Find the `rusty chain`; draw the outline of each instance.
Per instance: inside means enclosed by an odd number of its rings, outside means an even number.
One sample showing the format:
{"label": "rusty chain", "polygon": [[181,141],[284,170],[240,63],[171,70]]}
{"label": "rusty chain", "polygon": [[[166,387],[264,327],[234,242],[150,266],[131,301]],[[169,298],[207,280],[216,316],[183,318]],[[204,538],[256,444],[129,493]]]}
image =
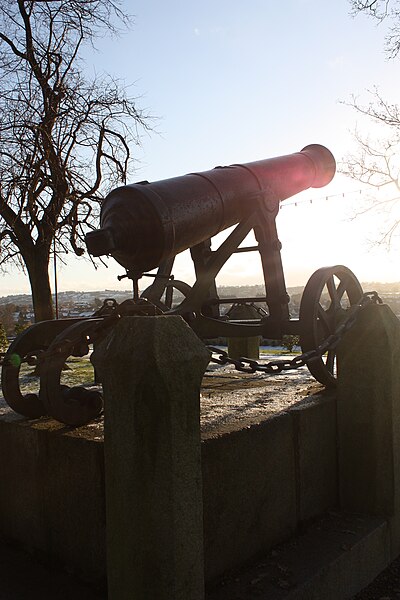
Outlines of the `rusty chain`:
{"label": "rusty chain", "polygon": [[[330,335],[313,350],[303,353],[290,360],[281,359],[262,364],[255,360],[244,357],[237,359],[231,358],[225,350],[211,346],[206,347],[213,353],[209,361],[222,365],[232,364],[236,370],[247,373],[262,372],[268,374],[276,374],[305,366],[311,360],[322,357],[327,350],[334,349],[348,330],[354,325],[361,310],[370,303],[383,303],[376,291],[364,293],[359,303],[351,307],[351,315],[339,325],[334,334]],[[32,350],[22,357],[14,353],[5,359],[6,353],[0,353],[0,365],[7,365],[18,367],[25,362],[30,366],[36,366],[50,357],[62,354],[70,354],[80,345],[87,346],[102,337],[116,322],[121,316],[120,306],[113,299],[107,299],[102,307],[92,316],[96,317],[104,315],[104,320],[94,325],[90,334],[84,336],[80,333],[74,337],[64,339],[51,349],[43,350]]]}
{"label": "rusty chain", "polygon": [[316,359],[320,359],[327,351],[335,348],[339,343],[347,331],[353,327],[357,320],[362,309],[369,304],[380,304],[383,302],[376,291],[364,293],[359,303],[350,307],[351,315],[339,325],[334,333],[330,335],[317,346],[317,348],[299,355],[290,360],[281,359],[264,363],[260,363],[256,360],[243,357],[236,359],[231,358],[225,350],[212,346],[207,346],[212,353],[211,362],[223,365],[233,365],[237,371],[248,373],[262,372],[266,374],[277,374],[306,366],[309,361]]}

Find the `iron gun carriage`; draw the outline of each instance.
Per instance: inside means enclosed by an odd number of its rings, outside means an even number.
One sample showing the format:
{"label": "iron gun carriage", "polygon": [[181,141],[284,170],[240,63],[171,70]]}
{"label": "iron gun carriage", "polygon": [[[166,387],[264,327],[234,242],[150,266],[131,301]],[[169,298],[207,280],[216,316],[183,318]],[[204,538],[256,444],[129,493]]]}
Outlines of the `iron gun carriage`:
{"label": "iron gun carriage", "polygon": [[[112,319],[118,315],[149,314],[181,315],[201,339],[260,336],[280,341],[285,334],[299,335],[303,353],[314,350],[333,333],[351,307],[360,302],[363,292],[355,275],[345,266],[322,267],[312,275],[303,292],[298,320],[291,318],[275,218],[282,201],[310,187],[318,188],[327,185],[335,174],[335,160],[329,150],[319,145],[310,145],[295,154],[239,165],[234,165],[151,183],[143,182],[114,189],[105,199],[102,205],[99,229],[87,234],[86,242],[89,253],[96,257],[106,255],[111,256],[123,266],[133,283],[133,299],[118,305],[110,301],[90,319],[64,320],[36,324],[20,336],[8,350],[2,375],[3,392],[7,401],[16,411],[33,418],[47,413],[68,424],[81,424],[94,417],[101,409],[101,399],[98,392],[90,392],[82,388],[68,388],[60,384],[60,375],[65,359],[70,355],[83,356],[99,335],[112,325]],[[265,298],[220,298],[215,279],[233,253],[256,252],[260,257],[265,286]],[[18,382],[19,366],[9,358],[16,355],[23,359],[28,355],[36,355],[43,352],[39,395],[22,396]],[[229,321],[221,313],[221,304],[265,302],[266,310],[258,319]],[[335,350],[329,350],[325,355],[312,358],[308,363],[308,368],[315,378],[325,385],[335,385]],[[190,250],[196,278],[192,286],[175,278],[172,272],[175,257],[185,250]],[[216,250],[211,245],[214,236],[230,227],[234,228]],[[143,277],[151,277],[152,283],[140,294],[139,280]],[[245,247],[241,244],[252,230],[257,244]],[[174,305],[174,290],[178,290],[183,298]]]}

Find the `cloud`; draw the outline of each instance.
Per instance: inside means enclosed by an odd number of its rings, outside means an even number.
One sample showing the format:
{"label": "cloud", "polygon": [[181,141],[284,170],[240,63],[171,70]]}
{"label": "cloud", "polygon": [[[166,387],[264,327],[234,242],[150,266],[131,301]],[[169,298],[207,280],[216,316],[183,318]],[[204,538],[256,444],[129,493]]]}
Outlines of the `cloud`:
{"label": "cloud", "polygon": [[199,28],[195,27],[197,28],[194,28],[194,33],[196,36],[200,36],[200,32]]}

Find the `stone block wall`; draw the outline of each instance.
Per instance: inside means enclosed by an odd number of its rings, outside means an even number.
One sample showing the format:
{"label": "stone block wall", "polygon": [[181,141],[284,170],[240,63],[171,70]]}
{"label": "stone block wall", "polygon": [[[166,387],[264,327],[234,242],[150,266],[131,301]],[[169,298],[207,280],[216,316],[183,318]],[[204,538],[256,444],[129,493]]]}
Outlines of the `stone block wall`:
{"label": "stone block wall", "polygon": [[[319,394],[299,402],[294,408],[275,417],[235,432],[207,438],[202,441],[203,497],[205,561],[206,580],[214,579],[225,571],[244,563],[294,534],[300,525],[334,507],[337,502],[337,480],[335,414],[335,395]],[[30,421],[14,416],[4,408],[0,423],[0,448],[3,459],[0,463],[1,492],[0,497],[0,534],[73,570],[85,578],[101,580],[106,572],[105,541],[104,457],[101,425],[72,430],[50,420]]]}

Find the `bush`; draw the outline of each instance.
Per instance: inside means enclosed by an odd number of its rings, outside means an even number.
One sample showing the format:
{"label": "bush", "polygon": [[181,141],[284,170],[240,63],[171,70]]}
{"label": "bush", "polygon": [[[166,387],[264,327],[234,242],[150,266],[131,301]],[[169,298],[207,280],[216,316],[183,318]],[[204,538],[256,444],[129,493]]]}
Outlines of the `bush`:
{"label": "bush", "polygon": [[15,334],[18,335],[23,332],[23,331],[29,327],[29,323],[26,321],[18,321],[15,325]]}
{"label": "bush", "polygon": [[294,347],[294,346],[298,346],[300,342],[300,339],[298,335],[284,335],[282,339],[282,343],[285,348],[288,352],[292,352]]}

